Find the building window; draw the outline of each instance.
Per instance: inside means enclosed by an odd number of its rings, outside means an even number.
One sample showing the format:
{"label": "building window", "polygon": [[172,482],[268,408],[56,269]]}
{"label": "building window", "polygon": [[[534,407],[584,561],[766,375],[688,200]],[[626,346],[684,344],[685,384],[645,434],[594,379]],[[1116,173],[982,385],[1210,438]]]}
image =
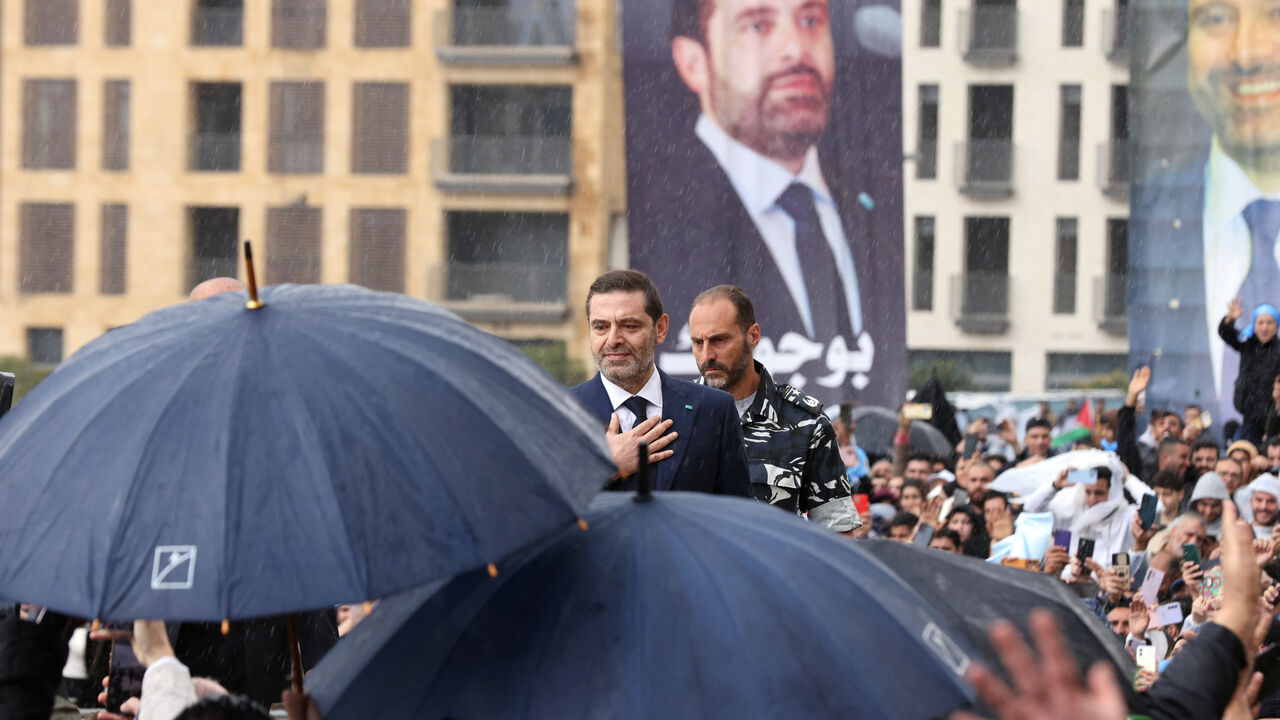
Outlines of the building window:
{"label": "building window", "polygon": [[1066,181],[1079,179],[1081,128],[1081,87],[1077,85],[1065,85],[1060,88],[1060,126],[1058,164],[1058,179]]}
{"label": "building window", "polygon": [[567,294],[567,273],[568,215],[563,213],[451,212],[447,214],[448,241],[447,300],[472,300],[488,298],[511,302],[564,302]]}
{"label": "building window", "polygon": [[24,35],[25,43],[30,46],[53,45],[75,45],[78,41],[79,15],[79,0],[25,0]]}
{"label": "building window", "polygon": [[972,0],[968,31],[962,39],[964,59],[979,64],[1010,64],[1017,60],[1018,36],[1018,14],[1015,0]]}
{"label": "building window", "polygon": [[273,82],[271,86],[270,105],[270,138],[268,169],[270,173],[291,174],[319,173],[323,171],[324,160],[325,86],[318,82]]}
{"label": "building window", "polygon": [[934,268],[935,222],[933,217],[919,216],[915,218],[915,239],[912,308],[917,311],[931,311],[933,307],[933,278]]}
{"label": "building window", "polygon": [[408,122],[409,85],[404,83],[356,83],[353,92],[353,129],[352,172],[363,174],[402,174],[406,172],[409,149]]}
{"label": "building window", "polygon": [[1117,381],[1122,383],[1127,379],[1127,355],[1098,354],[1048,353],[1047,360],[1046,390],[1064,390],[1106,386]]}
{"label": "building window", "polygon": [[326,45],[327,0],[273,0],[272,9],[272,47],[287,49],[315,49],[322,48]]}
{"label": "building window", "polygon": [[449,165],[450,172],[468,174],[523,174],[568,175],[572,168],[572,88],[563,86],[456,85],[451,90],[452,108]]}
{"label": "building window", "polygon": [[350,213],[349,271],[350,282],[375,290],[390,292],[403,292],[405,285],[405,264],[407,213],[404,209],[392,208],[355,208]]}
{"label": "building window", "polygon": [[108,47],[128,47],[131,43],[132,11],[132,0],[106,0],[104,11],[104,44]]}
{"label": "building window", "polygon": [[1062,47],[1082,47],[1084,32],[1084,0],[1063,0]]}
{"label": "building window", "polygon": [[574,1],[527,3],[508,0],[455,0],[452,10],[452,36],[449,40],[454,46],[481,46],[485,47],[516,46],[569,47],[574,44],[574,33],[577,16]]}
{"label": "building window", "polygon": [[53,293],[69,293],[73,291],[74,259],[75,208],[72,204],[23,203],[20,210],[20,292],[26,294]]}
{"label": "building window", "polygon": [[123,204],[103,204],[101,211],[101,227],[99,269],[99,293],[104,294],[122,294],[126,293],[128,207]]}
{"label": "building window", "polygon": [[1101,312],[1102,319],[1123,318],[1126,312],[1126,301],[1128,258],[1128,220],[1124,218],[1112,218],[1107,220],[1107,254]]}
{"label": "building window", "polygon": [[356,0],[354,43],[356,47],[378,48],[399,47],[406,47],[410,46],[411,18],[411,0]]}
{"label": "building window", "polygon": [[26,333],[28,358],[33,365],[42,366],[55,366],[62,362],[64,350],[63,330],[59,328],[28,328]]}
{"label": "building window", "polygon": [[75,169],[76,159],[77,84],[75,80],[34,79],[23,82],[23,167],[27,169]]}
{"label": "building window", "polygon": [[1008,263],[1010,220],[1006,217],[969,217],[964,220],[965,236],[965,256],[964,272],[953,285],[953,316],[961,330],[972,333],[997,334],[1005,332],[1008,328],[1009,286]]}
{"label": "building window", "polygon": [[106,171],[126,171],[129,166],[130,140],[130,80],[109,80],[104,82],[103,107],[102,169]]}
{"label": "building window", "polygon": [[917,179],[936,179],[937,165],[938,116],[939,108],[939,93],[937,85],[920,85],[919,90],[919,119],[917,155]]}
{"label": "building window", "polygon": [[963,146],[961,190],[970,194],[998,196],[1013,193],[1014,150],[1012,127],[1014,94],[1012,85],[974,85],[969,87],[968,130],[968,142]]}
{"label": "building window", "polygon": [[192,21],[192,46],[240,46],[243,42],[243,25],[244,15],[243,0],[194,0],[194,11]]}
{"label": "building window", "polygon": [[1076,310],[1077,254],[1077,220],[1073,218],[1058,218],[1056,222],[1056,260],[1053,293],[1053,313],[1058,314],[1073,314]]}
{"label": "building window", "polygon": [[321,258],[322,212],[320,208],[296,206],[267,209],[267,282],[272,284],[289,283],[319,283],[321,279]]}
{"label": "building window", "polygon": [[941,10],[941,0],[922,0],[920,47],[925,48],[935,48],[940,46],[942,17]]}
{"label": "building window", "polygon": [[239,239],[239,209],[232,207],[191,207],[189,213],[190,261],[188,287],[193,287],[206,280],[216,277],[237,277],[239,265],[238,243]]}
{"label": "building window", "polygon": [[239,171],[240,165],[242,86],[238,83],[193,83],[192,88],[195,128],[192,145],[190,168],[194,171]]}

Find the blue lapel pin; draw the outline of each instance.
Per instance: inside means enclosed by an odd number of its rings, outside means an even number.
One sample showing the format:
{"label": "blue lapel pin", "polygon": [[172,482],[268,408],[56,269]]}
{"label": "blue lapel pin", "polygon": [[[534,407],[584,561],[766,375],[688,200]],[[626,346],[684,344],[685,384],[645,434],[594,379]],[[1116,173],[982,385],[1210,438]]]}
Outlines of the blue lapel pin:
{"label": "blue lapel pin", "polygon": [[693,409],[692,405],[685,405],[685,409],[687,410],[691,410]]}

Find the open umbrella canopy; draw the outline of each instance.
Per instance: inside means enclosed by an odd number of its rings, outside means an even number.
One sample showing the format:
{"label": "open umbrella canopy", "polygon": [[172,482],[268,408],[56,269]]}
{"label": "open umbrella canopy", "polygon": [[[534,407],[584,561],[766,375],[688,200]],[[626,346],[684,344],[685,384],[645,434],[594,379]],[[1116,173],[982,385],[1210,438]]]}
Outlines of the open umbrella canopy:
{"label": "open umbrella canopy", "polygon": [[386,600],[326,656],[308,678],[309,688],[328,720],[427,717],[492,718],[933,718],[970,703],[973,694],[962,678],[971,650],[914,592],[851,541],[757,502],[689,493],[657,493],[646,501],[630,494],[609,493],[593,501],[588,532],[569,529],[502,562],[496,579],[476,570],[439,586],[418,588]]}
{"label": "open umbrella canopy", "polygon": [[916,590],[933,607],[933,614],[962,634],[981,654],[982,663],[1003,674],[1003,663],[986,637],[990,624],[997,619],[1007,619],[1029,638],[1027,619],[1032,608],[1047,608],[1054,614],[1067,640],[1068,648],[1082,668],[1090,667],[1096,661],[1104,661],[1116,669],[1117,678],[1133,700],[1133,661],[1109,627],[1086,607],[1082,600],[1057,578],[1027,570],[992,564],[979,559],[887,540],[873,540],[862,543],[865,549],[892,569],[896,575]]}
{"label": "open umbrella canopy", "polygon": [[0,422],[0,595],[83,617],[117,619],[219,620],[268,615],[375,597],[489,563],[579,517],[614,468],[600,427],[557,382],[517,349],[427,302],[350,286],[284,286],[265,288],[260,309],[247,309],[245,293],[228,293],[163,309],[97,339],[68,360]]}
{"label": "open umbrella canopy", "polygon": [[[877,456],[891,456],[894,450],[893,439],[898,427],[898,416],[896,412],[887,408],[876,406],[862,406],[853,409],[850,416],[857,423],[856,434],[859,447],[869,454]],[[910,423],[909,442],[912,452],[922,453],[939,458],[950,458],[954,453],[954,446],[939,429],[925,421],[915,420]]]}

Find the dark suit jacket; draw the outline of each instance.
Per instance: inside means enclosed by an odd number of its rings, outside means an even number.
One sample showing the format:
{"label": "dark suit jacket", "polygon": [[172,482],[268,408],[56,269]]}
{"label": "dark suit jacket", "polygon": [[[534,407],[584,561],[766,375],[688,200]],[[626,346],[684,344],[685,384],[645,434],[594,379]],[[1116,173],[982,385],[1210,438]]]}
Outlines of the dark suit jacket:
{"label": "dark suit jacket", "polygon": [[[1129,264],[1127,308],[1131,364],[1151,364],[1153,372],[1147,400],[1148,407],[1180,410],[1191,402],[1215,410],[1231,406],[1228,382],[1227,402],[1221,405],[1213,379],[1209,340],[1210,329],[1206,319],[1206,293],[1203,237],[1204,169],[1207,158],[1203,154],[1135,184],[1132,190],[1132,207],[1129,230]],[[1220,423],[1228,418],[1219,414]]]}
{"label": "dark suit jacket", "polygon": [[[675,451],[672,456],[656,464],[655,491],[696,491],[705,493],[753,497],[741,425],[732,396],[722,391],[673,378],[659,370],[663,397],[663,419],[673,419],[671,430],[679,435],[667,449]],[[569,390],[606,428],[614,409],[598,374],[590,380]],[[635,490],[637,480],[632,476],[607,488],[615,490]]]}
{"label": "dark suit jacket", "polygon": [[[667,148],[656,148],[650,164],[636,169],[637,173],[652,172],[673,182],[648,184],[642,196],[634,196],[629,215],[631,237],[646,239],[631,243],[632,266],[648,274],[662,294],[665,309],[671,317],[671,333],[682,333],[695,294],[718,284],[736,284],[752,297],[763,334],[776,342],[787,330],[805,335],[803,320],[760,233],[713,154],[690,130],[683,141]],[[855,393],[846,380],[840,388],[825,388],[811,381],[829,372],[820,362],[810,362],[799,371],[810,380],[802,389],[827,404],[850,401],[898,403],[906,380],[906,363],[902,353],[905,327],[901,246],[878,238],[896,237],[880,225],[893,205],[870,210],[856,201],[859,188],[843,185],[830,175],[835,153],[820,154],[827,182],[836,202],[857,273],[863,328],[875,342],[877,354],[871,382],[862,393]],[[851,330],[845,339],[849,348],[857,347]],[[810,301],[817,299],[810,279]],[[900,212],[891,221],[900,228]],[[784,374],[777,381],[789,382]]]}

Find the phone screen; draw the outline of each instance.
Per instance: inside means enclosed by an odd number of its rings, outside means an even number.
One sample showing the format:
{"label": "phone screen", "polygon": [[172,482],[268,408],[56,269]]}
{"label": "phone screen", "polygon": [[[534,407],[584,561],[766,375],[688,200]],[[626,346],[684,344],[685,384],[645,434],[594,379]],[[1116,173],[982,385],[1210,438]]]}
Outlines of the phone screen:
{"label": "phone screen", "polygon": [[977,433],[969,433],[965,435],[964,442],[964,455],[967,457],[971,456],[979,449],[979,441]]}
{"label": "phone screen", "polygon": [[1076,556],[1082,561],[1093,556],[1095,548],[1095,540],[1092,538],[1087,538],[1081,537],[1078,542]]}
{"label": "phone screen", "polygon": [[1194,544],[1184,544],[1182,547],[1184,560],[1199,565],[1200,561],[1200,556],[1198,546]]}
{"label": "phone screen", "polygon": [[1074,484],[1095,485],[1097,478],[1097,472],[1096,468],[1071,470],[1067,474],[1067,482]]}
{"label": "phone screen", "polygon": [[1141,524],[1144,529],[1150,529],[1154,523],[1157,507],[1157,497],[1153,494],[1147,494],[1143,496],[1139,510],[1139,517]]}
{"label": "phone screen", "polygon": [[143,676],[146,668],[139,663],[128,641],[113,641],[112,645],[107,692],[107,712],[119,713],[121,705],[131,697],[141,697]]}

